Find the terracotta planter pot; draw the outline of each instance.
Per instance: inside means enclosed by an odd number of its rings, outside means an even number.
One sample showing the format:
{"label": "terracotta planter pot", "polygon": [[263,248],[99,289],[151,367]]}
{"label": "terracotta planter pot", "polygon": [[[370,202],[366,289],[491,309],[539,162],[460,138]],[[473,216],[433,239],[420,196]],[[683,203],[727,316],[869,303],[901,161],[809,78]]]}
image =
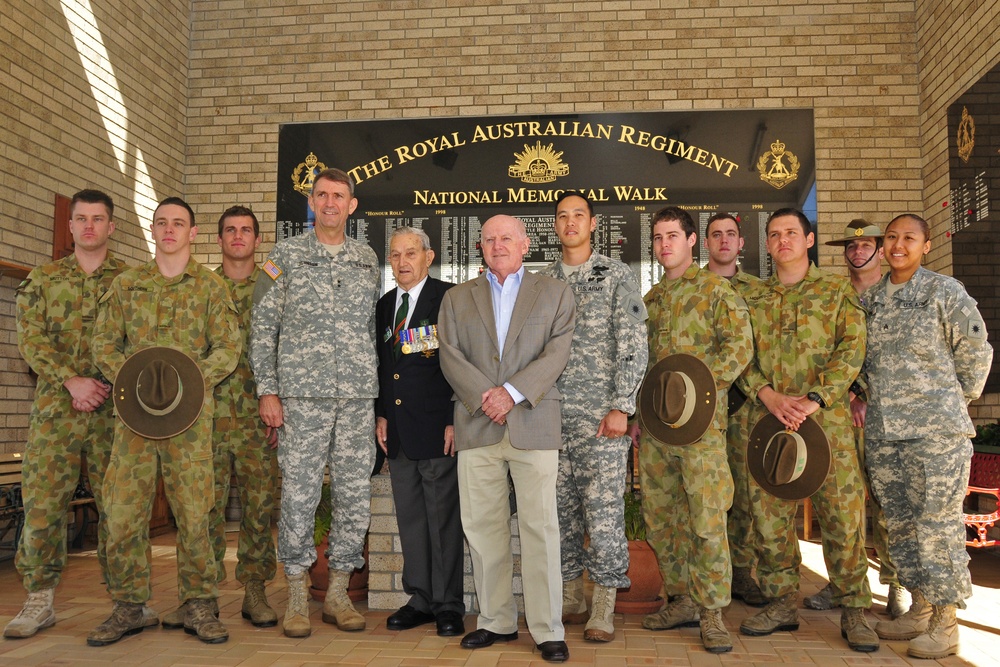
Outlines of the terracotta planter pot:
{"label": "terracotta planter pot", "polygon": [[[317,560],[310,568],[309,572],[311,584],[310,589],[310,594],[315,600],[324,601],[328,587],[329,579],[329,570],[328,561],[325,553],[328,543],[326,538],[317,548]],[[367,600],[369,571],[368,564],[368,547],[366,542],[363,552],[365,563],[363,567],[354,571],[349,579],[348,594],[349,598],[355,602]]]}
{"label": "terracotta planter pot", "polygon": [[631,587],[618,589],[615,608],[615,613],[632,614],[649,614],[657,611],[663,606],[663,600],[659,595],[662,585],[662,578],[654,552],[645,540],[633,540],[628,542],[630,565],[627,573],[631,582]]}

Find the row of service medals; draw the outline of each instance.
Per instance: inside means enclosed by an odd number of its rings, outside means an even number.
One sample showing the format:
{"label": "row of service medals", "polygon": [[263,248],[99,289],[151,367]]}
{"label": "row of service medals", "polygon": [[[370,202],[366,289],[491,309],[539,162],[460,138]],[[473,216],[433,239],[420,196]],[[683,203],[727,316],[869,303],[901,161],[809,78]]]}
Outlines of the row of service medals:
{"label": "row of service medals", "polygon": [[423,326],[407,329],[400,332],[401,352],[404,354],[411,354],[420,352],[429,357],[433,354],[433,350],[439,349],[439,343],[436,325]]}

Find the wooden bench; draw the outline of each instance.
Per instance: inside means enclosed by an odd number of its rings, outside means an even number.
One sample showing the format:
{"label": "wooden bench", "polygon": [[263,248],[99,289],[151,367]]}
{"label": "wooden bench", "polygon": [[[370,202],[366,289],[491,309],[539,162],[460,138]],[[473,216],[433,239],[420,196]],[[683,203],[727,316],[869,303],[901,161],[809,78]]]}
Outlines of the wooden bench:
{"label": "wooden bench", "polygon": [[[0,560],[12,559],[16,552],[24,524],[24,511],[22,493],[22,475],[23,453],[0,453]],[[91,515],[95,522],[99,518],[95,499],[87,481],[86,470],[86,462],[84,458],[80,480],[67,509],[69,513],[68,524],[73,527],[73,538],[68,540],[76,549],[81,547]]]}
{"label": "wooden bench", "polygon": [[995,503],[1000,503],[1000,454],[979,452],[975,452],[972,458],[969,483],[966,494],[972,512],[963,512],[963,522],[974,534],[971,539],[966,540],[966,546],[981,548],[995,546],[1000,540],[988,539],[987,530],[1000,520],[1000,508],[995,505],[992,512],[984,513],[978,511],[979,498],[971,494],[992,496]]}
{"label": "wooden bench", "polygon": [[23,505],[21,494],[22,468],[23,457],[22,453],[0,453],[0,560],[5,560],[13,557],[17,547],[24,522]]}

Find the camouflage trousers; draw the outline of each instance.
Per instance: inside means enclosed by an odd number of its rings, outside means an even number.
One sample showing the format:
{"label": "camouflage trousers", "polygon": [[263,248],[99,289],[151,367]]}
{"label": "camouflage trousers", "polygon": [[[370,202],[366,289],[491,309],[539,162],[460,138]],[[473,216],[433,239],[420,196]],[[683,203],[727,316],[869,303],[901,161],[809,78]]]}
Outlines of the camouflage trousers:
{"label": "camouflage trousers", "polygon": [[733,481],[733,502],[728,514],[727,530],[732,566],[736,568],[752,569],[757,563],[757,548],[750,509],[749,486],[749,475],[746,463],[746,453],[750,430],[749,418],[751,406],[746,402],[735,414],[729,417],[727,431],[727,457]]}
{"label": "camouflage trousers", "polygon": [[969,557],[965,545],[965,530],[961,514],[971,465],[972,445],[966,435],[944,435],[912,440],[894,441],[869,439],[867,443],[867,465],[875,495],[880,499],[887,521],[891,556],[898,569],[899,582],[909,590],[918,589],[934,605],[955,605],[965,608],[964,600],[972,595],[970,574],[968,568]]}
{"label": "camouflage trousers", "polygon": [[639,453],[643,513],[647,531],[647,540],[656,554],[667,595],[688,594],[699,605],[709,609],[723,608],[729,604],[732,573],[727,535],[727,512],[733,500],[733,483],[727,460],[724,435],[718,428],[710,428],[701,441],[687,446],[667,446],[643,433]]}
{"label": "camouflage trousers", "polygon": [[[834,603],[847,607],[870,608],[872,599],[867,577],[867,561],[864,532],[865,494],[864,481],[853,442],[830,436],[832,451],[830,471],[821,487],[811,498],[820,523],[823,553],[829,580],[834,590]],[[777,498],[762,490],[751,477],[749,481],[751,508],[755,533],[760,547],[757,575],[765,597],[774,598],[799,591],[801,557],[795,523],[798,502]]]}
{"label": "camouflage trousers", "polygon": [[[618,588],[631,586],[627,574],[629,557],[624,528],[624,500],[626,465],[631,450],[629,437],[611,439],[594,437],[603,414],[598,417],[575,415],[564,409],[562,427],[563,448],[559,453],[559,464],[557,480],[557,504],[562,560],[561,571],[564,582],[576,579],[587,569],[591,581],[605,587]],[[589,534],[589,545],[584,549],[584,533]]]}
{"label": "camouflage trousers", "polygon": [[342,399],[284,398],[284,425],[279,431],[278,460],[282,475],[281,510],[278,529],[278,560],[284,564],[286,573],[294,576],[308,569],[316,559],[316,546],[314,541],[315,511],[320,499],[325,466],[329,466],[331,499],[333,510],[327,552],[330,570],[351,571],[364,565],[363,547],[370,520],[371,484],[370,480],[374,459],[374,399]]}
{"label": "camouflage trousers", "polygon": [[272,513],[275,506],[275,488],[278,471],[276,454],[267,443],[265,427],[258,417],[215,418],[213,437],[213,467],[215,478],[215,505],[212,510],[210,524],[215,556],[218,566],[218,582],[225,581],[226,524],[225,509],[229,498],[231,477],[235,473],[242,514],[238,539],[236,579],[242,583],[252,580],[272,580],[276,571],[276,554],[271,528]]}
{"label": "camouflage trousers", "polygon": [[868,506],[871,512],[871,522],[873,546],[880,563],[879,578],[880,583],[884,585],[898,585],[899,583],[897,571],[889,553],[888,533],[885,515],[875,495],[872,491],[870,476],[867,471],[863,429],[856,427],[854,430],[860,465],[861,469],[865,476],[865,483],[868,490]]}
{"label": "camouflage trousers", "polygon": [[157,487],[158,470],[163,479],[165,492],[177,526],[177,579],[179,600],[217,598],[217,568],[209,532],[209,517],[214,501],[211,439],[212,417],[198,419],[187,431],[171,438],[159,440],[147,439],[135,433],[118,420],[115,426],[115,440],[105,480],[108,533],[107,549],[108,557],[109,590],[114,601],[145,604],[150,598],[150,562],[149,523]]}
{"label": "camouflage trousers", "polygon": [[98,528],[98,559],[105,582],[107,578],[106,543],[107,529],[103,511],[104,505],[103,482],[110,455],[113,436],[113,416],[109,404],[98,411],[90,413],[78,412],[71,417],[55,419],[31,419],[23,464],[21,493],[24,507],[24,525],[16,556],[16,566],[26,590],[32,592],[53,588],[58,585],[67,562],[66,541],[67,512],[80,478],[82,459],[85,453],[89,479],[99,517]]}

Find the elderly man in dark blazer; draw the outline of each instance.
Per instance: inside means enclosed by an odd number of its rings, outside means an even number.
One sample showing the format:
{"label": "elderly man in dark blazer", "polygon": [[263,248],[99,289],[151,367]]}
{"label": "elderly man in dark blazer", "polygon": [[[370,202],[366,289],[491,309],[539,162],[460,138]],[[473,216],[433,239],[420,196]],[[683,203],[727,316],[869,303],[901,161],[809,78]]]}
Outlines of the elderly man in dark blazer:
{"label": "elderly man in dark blazer", "polygon": [[461,646],[474,649],[517,638],[517,610],[512,590],[512,558],[509,541],[508,471],[513,480],[517,499],[525,614],[530,633],[545,660],[557,662],[569,659],[561,617],[561,563],[556,501],[558,451],[561,446],[560,395],[554,384],[568,361],[575,320],[575,300],[566,283],[525,271],[522,260],[530,245],[522,221],[509,216],[493,216],[482,226],[481,243],[488,272],[447,292],[441,306],[440,325],[441,367],[455,392],[454,419],[462,519],[472,558],[474,579],[480,611],[476,630],[463,638]]}
{"label": "elderly man in dark blazer", "polygon": [[439,308],[445,292],[454,285],[427,276],[434,254],[425,231],[411,227],[396,228],[390,239],[389,260],[397,286],[382,297],[376,306],[379,370],[379,394],[376,404],[376,438],[390,460],[390,473],[403,556],[403,588],[411,596],[408,603],[387,618],[387,629],[404,630],[435,621],[440,636],[456,636],[464,633],[463,570],[463,543],[452,419],[452,391],[440,368],[436,328]]}

